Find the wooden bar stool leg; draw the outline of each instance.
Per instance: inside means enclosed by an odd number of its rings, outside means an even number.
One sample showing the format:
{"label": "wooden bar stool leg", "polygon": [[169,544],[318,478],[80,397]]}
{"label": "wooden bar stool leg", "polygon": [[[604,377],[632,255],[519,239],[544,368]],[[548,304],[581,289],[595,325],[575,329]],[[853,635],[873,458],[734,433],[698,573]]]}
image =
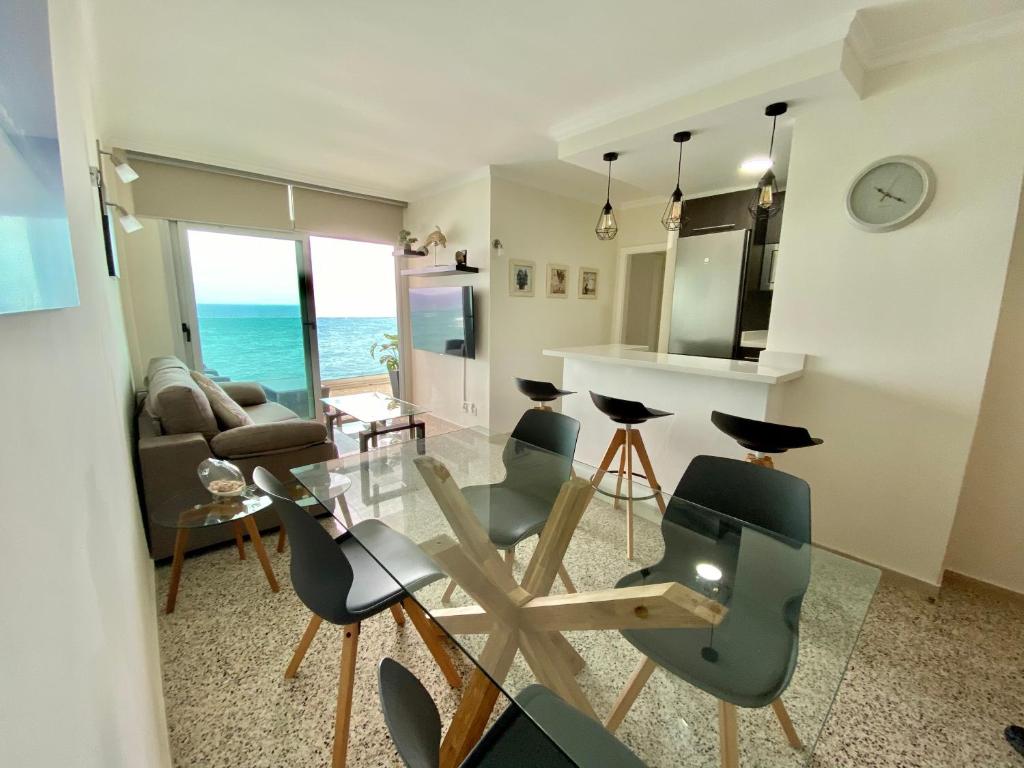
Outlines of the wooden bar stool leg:
{"label": "wooden bar stool leg", "polygon": [[295,677],[302,661],[322,622],[321,617],[316,614],[312,614],[309,622],[286,670],[284,676],[287,680]]}
{"label": "wooden bar stool leg", "polygon": [[592,485],[597,487],[610,467],[618,449],[624,444],[625,436],[625,430],[621,429],[617,429],[597,470],[591,480]]}
{"label": "wooden bar stool leg", "polygon": [[619,461],[616,484],[615,497],[613,500],[613,509],[621,509],[621,488],[625,470],[627,449],[623,448],[619,455]]}
{"label": "wooden bar stool leg", "polygon": [[626,512],[626,547],[627,559],[632,560],[634,555],[633,548],[633,486],[632,453],[633,448],[632,441],[632,429],[628,427],[625,431],[625,445],[624,449],[626,457],[627,487]]}
{"label": "wooden bar stool leg", "polygon": [[188,536],[188,528],[179,528],[177,532],[170,581],[165,609],[166,614],[172,613],[175,608],[177,593],[178,591],[185,552]]}
{"label": "wooden bar stool leg", "polygon": [[773,701],[771,705],[776,716],[786,736],[788,742],[791,747],[795,749],[801,749],[803,745],[795,729],[781,698],[779,697]]}
{"label": "wooden bar stool leg", "polygon": [[504,560],[506,564],[510,570],[514,567],[515,559],[515,551],[514,547],[504,551]]}
{"label": "wooden bar stool leg", "polygon": [[353,698],[355,672],[360,624],[356,623],[344,626],[341,656],[341,666],[338,690],[334,741],[332,757],[332,768],[344,768],[346,762]]}
{"label": "wooden bar stool leg", "polygon": [[774,463],[772,458],[770,455],[766,454],[762,456],[758,456],[753,453],[747,453],[746,460],[750,463],[769,468],[774,469]]}
{"label": "wooden bar stool leg", "polygon": [[734,705],[719,699],[718,703],[719,719],[720,763],[723,768],[739,768],[739,754],[736,709]]}
{"label": "wooden bar stool leg", "polygon": [[639,431],[634,431],[632,437],[632,442],[635,447],[637,455],[647,479],[648,484],[655,492],[655,499],[663,516],[666,511],[666,503],[661,492],[661,487],[655,476],[653,466],[648,455],[642,435]]}
{"label": "wooden bar stool leg", "polygon": [[244,560],[246,559],[243,536],[244,532],[241,522],[236,520],[232,523],[236,545],[239,555],[239,560]]}

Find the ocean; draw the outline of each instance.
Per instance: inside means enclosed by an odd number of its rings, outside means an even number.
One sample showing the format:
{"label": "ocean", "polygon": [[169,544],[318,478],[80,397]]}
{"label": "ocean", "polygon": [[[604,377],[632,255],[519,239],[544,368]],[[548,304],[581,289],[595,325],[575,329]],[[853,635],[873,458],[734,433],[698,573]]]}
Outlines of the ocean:
{"label": "ocean", "polygon": [[[301,386],[305,376],[300,307],[295,305],[198,304],[198,311],[203,361],[206,367],[233,380],[256,380],[282,390]],[[371,344],[383,338],[383,333],[397,333],[397,319],[393,317],[318,317],[317,322],[321,378],[327,380],[385,373],[387,369],[368,354]]]}

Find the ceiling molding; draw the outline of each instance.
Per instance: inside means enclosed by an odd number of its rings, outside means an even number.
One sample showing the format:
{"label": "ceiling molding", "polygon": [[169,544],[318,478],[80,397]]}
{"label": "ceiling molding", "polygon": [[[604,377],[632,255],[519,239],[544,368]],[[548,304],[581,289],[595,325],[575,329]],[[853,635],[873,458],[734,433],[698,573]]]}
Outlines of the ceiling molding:
{"label": "ceiling molding", "polygon": [[948,28],[937,33],[888,45],[880,44],[874,39],[864,13],[858,12],[851,23],[847,41],[850,48],[866,69],[875,70],[949,51],[964,46],[1013,35],[1024,35],[1024,9],[983,19],[963,26]]}
{"label": "ceiling molding", "polygon": [[413,203],[443,192],[486,178],[491,178],[491,166],[481,166],[469,171],[448,176],[441,181],[418,189],[406,196],[408,202]]}

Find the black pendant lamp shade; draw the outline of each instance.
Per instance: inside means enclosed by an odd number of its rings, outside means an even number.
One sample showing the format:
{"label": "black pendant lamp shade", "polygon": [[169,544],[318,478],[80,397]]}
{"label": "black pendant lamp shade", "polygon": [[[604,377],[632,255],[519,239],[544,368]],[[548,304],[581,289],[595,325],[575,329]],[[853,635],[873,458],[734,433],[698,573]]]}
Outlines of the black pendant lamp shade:
{"label": "black pendant lamp shade", "polygon": [[606,202],[603,207],[595,228],[595,232],[599,240],[606,241],[614,239],[616,237],[618,229],[610,199],[611,163],[618,159],[618,152],[608,152],[603,155],[603,160],[608,163],[608,183],[606,195]]}
{"label": "black pendant lamp shade", "polygon": [[[771,217],[777,214],[780,208],[778,196],[778,187],[776,177],[771,166],[769,167],[759,181],[752,201],[749,207],[750,214],[754,219]],[[769,153],[769,160],[773,160],[774,141],[777,118],[786,113],[788,106],[784,101],[768,105],[765,110],[765,115],[772,118],[772,129]]]}
{"label": "black pendant lamp shade", "polygon": [[683,144],[691,139],[690,131],[681,131],[673,134],[673,140],[679,144],[679,156],[677,168],[677,182],[675,188],[670,197],[661,218],[661,222],[664,228],[669,231],[679,231],[686,221],[685,212],[685,205],[682,191],[680,186],[682,149]]}

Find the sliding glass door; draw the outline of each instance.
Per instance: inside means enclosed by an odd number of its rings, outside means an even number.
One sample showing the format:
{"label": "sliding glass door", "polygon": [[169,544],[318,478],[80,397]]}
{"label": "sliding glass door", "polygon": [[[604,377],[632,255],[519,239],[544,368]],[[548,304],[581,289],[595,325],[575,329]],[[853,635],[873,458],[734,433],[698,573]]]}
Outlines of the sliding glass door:
{"label": "sliding glass door", "polygon": [[316,416],[320,388],[314,348],[311,297],[305,241],[288,234],[260,233],[179,223],[177,227],[184,338],[192,358],[190,365],[217,380],[260,382],[270,399],[309,419]]}

